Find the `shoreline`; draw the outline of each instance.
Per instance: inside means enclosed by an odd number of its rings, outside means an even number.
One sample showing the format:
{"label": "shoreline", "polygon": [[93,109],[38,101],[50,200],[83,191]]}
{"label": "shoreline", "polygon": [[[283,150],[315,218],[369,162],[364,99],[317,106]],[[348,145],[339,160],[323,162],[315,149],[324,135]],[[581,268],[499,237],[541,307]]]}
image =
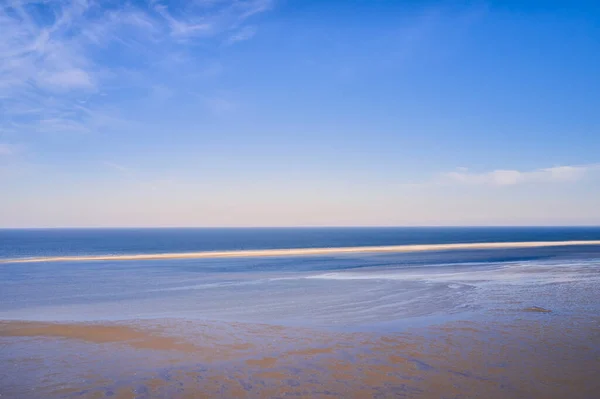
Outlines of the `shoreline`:
{"label": "shoreline", "polygon": [[130,260],[159,260],[229,258],[250,257],[274,257],[347,254],[362,253],[394,253],[435,251],[481,249],[539,248],[544,247],[573,246],[600,245],[600,240],[578,240],[574,241],[491,242],[469,243],[429,244],[414,244],[383,246],[336,247],[322,248],[298,248],[276,249],[240,250],[208,251],[173,253],[105,255],[59,256],[24,258],[0,259],[0,264],[15,263],[62,262],[87,261]]}

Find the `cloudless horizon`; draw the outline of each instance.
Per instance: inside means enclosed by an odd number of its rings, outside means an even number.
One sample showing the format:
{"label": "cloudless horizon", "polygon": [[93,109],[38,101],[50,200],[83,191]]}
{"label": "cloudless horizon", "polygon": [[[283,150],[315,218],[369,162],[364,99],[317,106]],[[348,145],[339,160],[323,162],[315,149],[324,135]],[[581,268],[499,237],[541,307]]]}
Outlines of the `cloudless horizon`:
{"label": "cloudless horizon", "polygon": [[0,1],[0,228],[94,227],[477,226],[600,226],[600,3],[589,1],[379,1],[209,0],[62,1]]}

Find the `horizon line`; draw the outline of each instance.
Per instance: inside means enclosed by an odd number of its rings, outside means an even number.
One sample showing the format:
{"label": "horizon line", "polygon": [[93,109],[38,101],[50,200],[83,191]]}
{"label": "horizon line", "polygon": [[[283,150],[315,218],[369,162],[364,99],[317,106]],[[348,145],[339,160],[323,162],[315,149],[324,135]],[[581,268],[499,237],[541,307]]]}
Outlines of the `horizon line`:
{"label": "horizon line", "polygon": [[558,224],[554,225],[550,224],[517,224],[511,225],[507,224],[473,225],[462,225],[443,224],[439,225],[301,225],[279,226],[267,225],[245,226],[41,226],[19,227],[4,227],[0,226],[0,230],[57,230],[61,229],[65,230],[69,229],[74,230],[95,229],[99,230],[106,229],[208,229],[305,229],[311,229],[352,228],[600,228],[600,224]]}

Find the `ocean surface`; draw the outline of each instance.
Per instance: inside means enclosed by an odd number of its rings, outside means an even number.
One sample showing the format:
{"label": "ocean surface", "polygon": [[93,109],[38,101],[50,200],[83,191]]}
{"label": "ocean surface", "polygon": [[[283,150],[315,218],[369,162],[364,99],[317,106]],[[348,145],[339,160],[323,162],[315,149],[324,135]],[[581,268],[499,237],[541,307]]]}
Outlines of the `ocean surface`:
{"label": "ocean surface", "polygon": [[105,321],[178,318],[200,320],[298,325],[351,330],[386,330],[447,320],[494,316],[538,306],[550,309],[556,314],[598,312],[600,305],[600,245],[434,251],[409,253],[370,253],[213,259],[106,260],[17,263],[14,259],[66,256],[159,254],[205,251],[348,247],[426,244],[600,240],[600,227],[548,228],[337,228],[183,229],[56,229],[0,230],[0,319],[50,321]]}

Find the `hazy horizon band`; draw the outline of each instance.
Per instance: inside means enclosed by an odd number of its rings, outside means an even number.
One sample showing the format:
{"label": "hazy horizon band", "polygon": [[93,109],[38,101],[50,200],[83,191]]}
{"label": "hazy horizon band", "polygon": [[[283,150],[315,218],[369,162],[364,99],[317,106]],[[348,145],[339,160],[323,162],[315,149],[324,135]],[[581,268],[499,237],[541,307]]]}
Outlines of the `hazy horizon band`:
{"label": "hazy horizon band", "polygon": [[600,245],[600,240],[577,240],[575,241],[549,241],[527,242],[497,242],[465,243],[433,244],[413,244],[382,246],[336,247],[310,248],[268,249],[211,251],[171,253],[139,254],[107,255],[56,256],[23,258],[1,259],[0,263],[19,263],[85,261],[120,260],[145,260],[178,259],[225,258],[248,257],[266,257],[339,254],[351,253],[410,252],[419,252],[445,250],[472,249],[530,248],[537,247],[575,246],[580,245]]}

